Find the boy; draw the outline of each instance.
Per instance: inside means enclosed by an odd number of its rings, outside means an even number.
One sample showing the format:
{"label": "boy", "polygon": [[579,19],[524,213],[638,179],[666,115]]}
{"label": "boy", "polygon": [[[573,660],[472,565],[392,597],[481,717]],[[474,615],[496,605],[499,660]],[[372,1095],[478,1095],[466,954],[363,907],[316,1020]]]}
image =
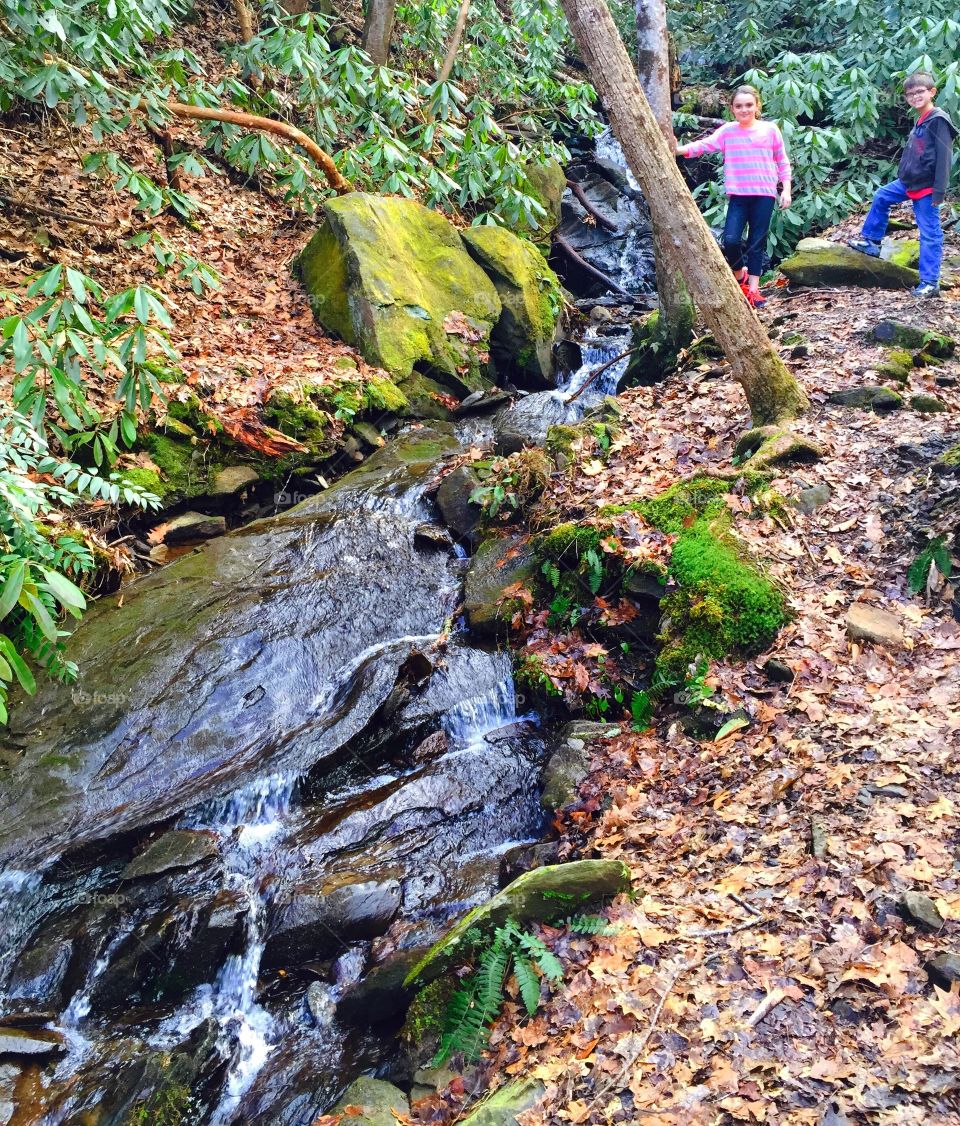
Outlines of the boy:
{"label": "boy", "polygon": [[899,166],[897,180],[878,189],[862,228],[861,237],[847,241],[851,248],[874,257],[879,257],[881,241],[886,231],[890,208],[897,203],[911,199],[920,235],[919,284],[910,291],[916,298],[938,297],[943,245],[940,211],[949,183],[952,155],[952,142],[958,131],[948,115],[933,105],[937,92],[933,75],[919,71],[908,76],[904,83],[904,95],[912,110],[918,114],[918,119],[908,138]]}

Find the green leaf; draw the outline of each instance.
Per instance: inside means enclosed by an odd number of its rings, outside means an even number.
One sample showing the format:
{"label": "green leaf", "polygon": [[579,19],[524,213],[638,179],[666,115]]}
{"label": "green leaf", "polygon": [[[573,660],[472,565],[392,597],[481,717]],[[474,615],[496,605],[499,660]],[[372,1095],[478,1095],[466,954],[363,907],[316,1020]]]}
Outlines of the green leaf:
{"label": "green leaf", "polygon": [[744,717],[740,716],[731,719],[724,723],[719,730],[714,738],[714,742],[720,742],[729,735],[736,731],[749,726],[749,720]]}
{"label": "green leaf", "polygon": [[82,591],[63,575],[56,571],[47,568],[41,567],[47,586],[64,608],[77,617],[86,609],[86,601]]}
{"label": "green leaf", "polygon": [[0,622],[4,619],[18,602],[26,574],[27,562],[23,559],[18,559],[7,573],[0,594]]}
{"label": "green leaf", "polygon": [[[24,691],[32,695],[36,690],[35,678],[29,668],[23,660],[12,642],[6,635],[0,634],[0,650],[4,655],[12,668],[17,679]],[[5,713],[3,722],[6,722]]]}

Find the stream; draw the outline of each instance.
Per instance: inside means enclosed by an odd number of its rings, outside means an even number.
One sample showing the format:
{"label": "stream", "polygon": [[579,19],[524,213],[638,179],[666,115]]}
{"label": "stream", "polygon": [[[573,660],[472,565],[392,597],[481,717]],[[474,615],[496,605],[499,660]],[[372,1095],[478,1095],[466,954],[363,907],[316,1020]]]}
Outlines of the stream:
{"label": "stream", "polygon": [[[0,829],[0,1123],[145,1123],[189,1091],[188,1122],[306,1125],[331,1105],[356,1074],[389,1066],[409,994],[401,985],[405,972],[456,917],[498,890],[504,859],[546,833],[538,783],[554,737],[533,714],[518,714],[509,654],[481,648],[454,620],[466,564],[463,552],[440,537],[430,489],[446,459],[483,434],[483,426],[413,425],[331,487],[282,513],[220,537],[96,604],[70,643],[81,674],[77,687],[43,684],[35,697],[20,701],[0,742],[0,771],[5,797]],[[525,397],[511,413],[569,422],[618,386],[626,359],[571,401],[596,369],[629,346],[629,324],[591,325],[580,342],[580,365],[550,390]],[[622,269],[636,273],[633,242]]]}

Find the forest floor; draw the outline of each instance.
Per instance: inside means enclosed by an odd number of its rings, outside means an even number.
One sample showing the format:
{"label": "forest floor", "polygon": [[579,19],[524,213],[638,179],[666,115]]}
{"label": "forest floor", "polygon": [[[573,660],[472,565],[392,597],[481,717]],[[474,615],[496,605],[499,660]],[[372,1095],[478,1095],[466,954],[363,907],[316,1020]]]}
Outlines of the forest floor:
{"label": "forest floor", "polygon": [[[826,456],[772,483],[785,494],[825,483],[831,499],[808,516],[797,511],[786,528],[767,516],[737,520],[737,531],[791,593],[792,618],[770,651],[751,661],[712,667],[717,697],[749,714],[751,725],[716,742],[697,741],[674,722],[600,742],[576,803],[558,814],[563,856],[617,858],[631,866],[636,894],[606,911],[614,933],[589,938],[546,930],[568,967],[567,978],[533,1019],[517,1004],[509,1004],[490,1040],[491,1074],[541,1078],[547,1099],[519,1119],[523,1124],[625,1122],[656,1126],[747,1122],[827,1126],[960,1124],[960,985],[933,984],[925,967],[936,955],[960,955],[960,628],[949,583],[928,597],[909,595],[906,573],[935,523],[938,496],[958,524],[960,483],[931,474],[931,460],[960,438],[960,360],[915,370],[906,393],[936,393],[950,409],[932,416],[905,409],[882,415],[826,402],[830,392],[879,381],[873,369],[886,355],[869,331],[885,317],[955,335],[960,331],[960,290],[924,304],[899,291],[777,290],[761,316],[780,335],[802,333],[809,355],[789,360],[813,404],[796,429],[825,445]],[[716,373],[696,370],[621,396],[627,440],[602,465],[577,466],[548,499],[568,518],[586,517],[603,505],[651,494],[694,472],[730,468],[731,449],[750,418],[738,386]],[[847,612],[855,602],[889,610],[903,632],[890,646],[852,641],[846,635]],[[760,670],[770,657],[788,667],[790,683],[776,683]]]}

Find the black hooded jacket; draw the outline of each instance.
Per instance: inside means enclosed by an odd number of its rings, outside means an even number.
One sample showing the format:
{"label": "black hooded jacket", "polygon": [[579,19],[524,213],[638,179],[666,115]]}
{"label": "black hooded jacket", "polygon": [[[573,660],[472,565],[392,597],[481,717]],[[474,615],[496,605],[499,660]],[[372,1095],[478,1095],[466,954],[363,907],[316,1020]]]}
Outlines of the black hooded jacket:
{"label": "black hooded jacket", "polygon": [[943,202],[949,184],[952,155],[952,142],[958,131],[949,117],[942,109],[934,107],[926,117],[915,125],[909,136],[898,168],[898,177],[908,191],[914,191],[933,188],[933,203],[937,205]]}

